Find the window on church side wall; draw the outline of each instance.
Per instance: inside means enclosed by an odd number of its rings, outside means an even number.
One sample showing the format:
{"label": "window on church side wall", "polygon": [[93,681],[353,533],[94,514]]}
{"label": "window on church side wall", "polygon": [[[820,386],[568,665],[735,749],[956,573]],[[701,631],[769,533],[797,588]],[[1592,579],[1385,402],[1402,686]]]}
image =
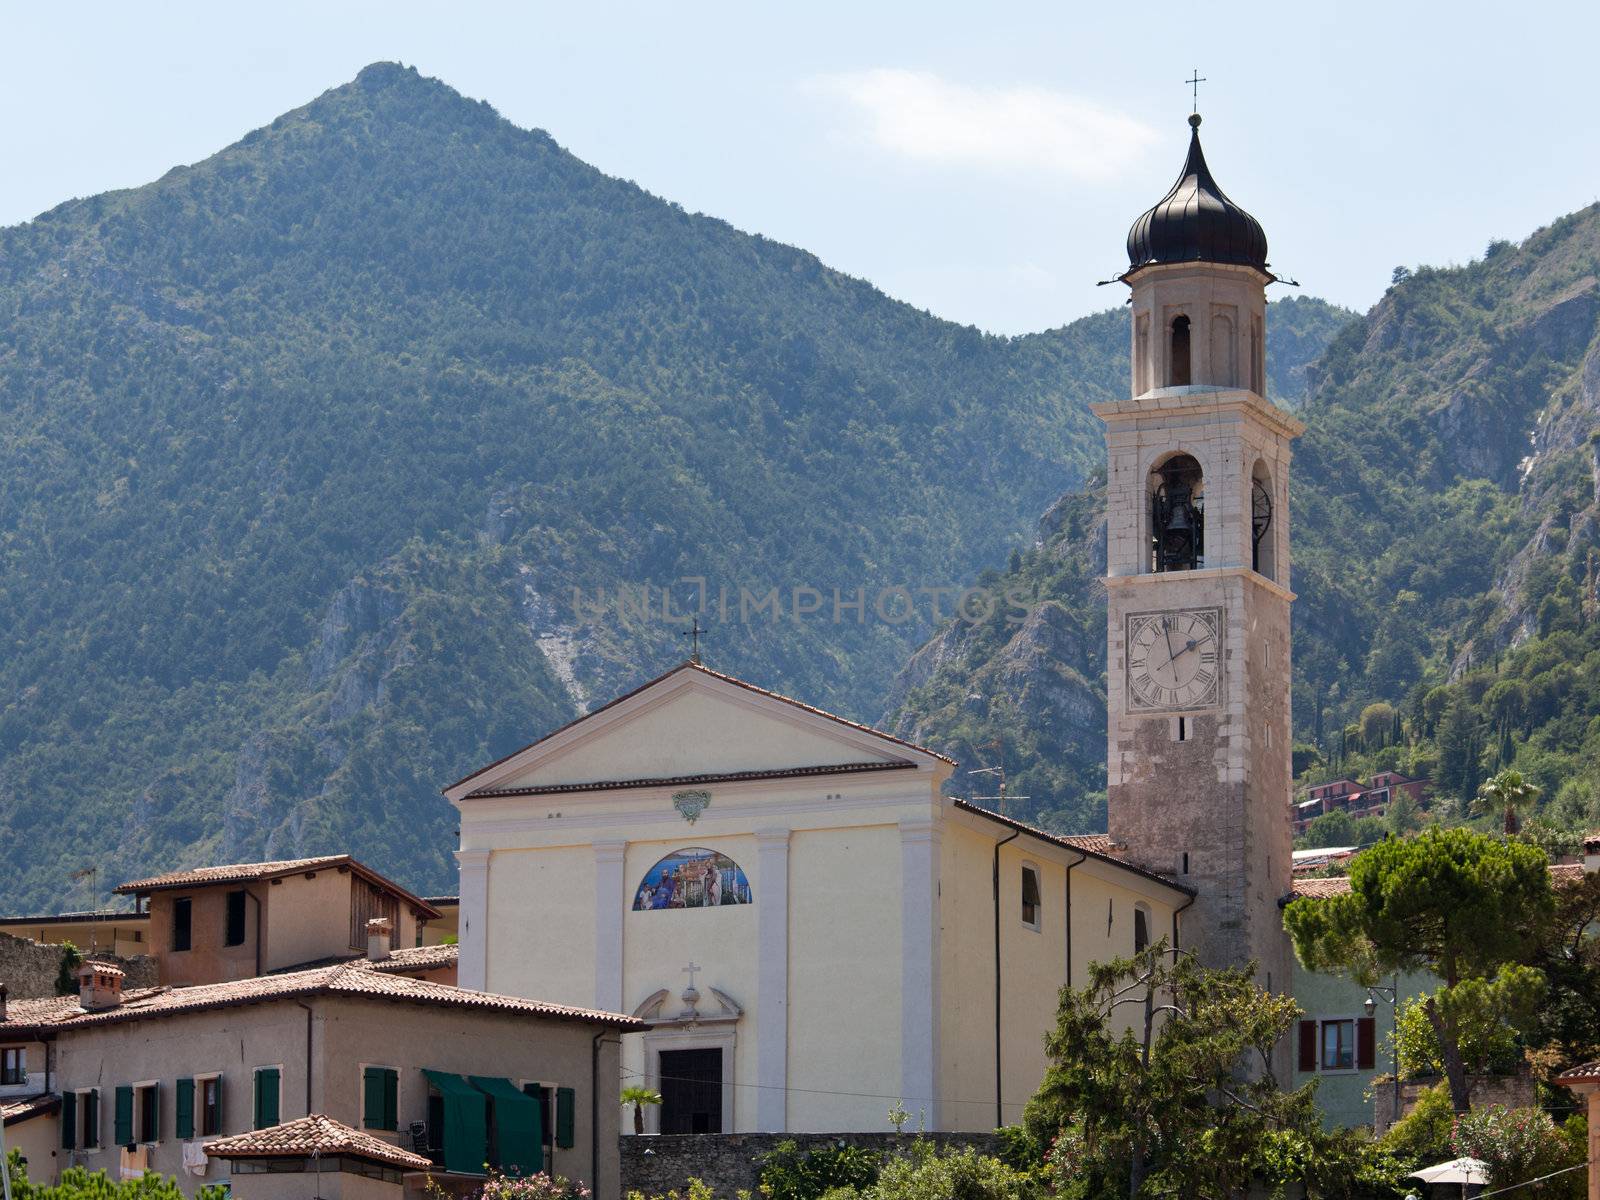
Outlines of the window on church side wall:
{"label": "window on church side wall", "polygon": [[1039,880],[1037,869],[1026,865],[1022,867],[1021,882],[1021,918],[1024,924],[1037,930],[1040,926],[1040,912],[1041,906]]}
{"label": "window on church side wall", "polygon": [[1188,386],[1191,381],[1191,324],[1188,316],[1180,315],[1172,321],[1170,333],[1169,374],[1168,386]]}
{"label": "window on church side wall", "polygon": [[677,850],[655,863],[645,875],[639,886],[633,907],[634,911],[661,909],[706,908],[750,904],[754,898],[748,879],[741,867],[726,855],[706,848],[695,847]]}
{"label": "window on church side wall", "polygon": [[1147,949],[1150,943],[1150,913],[1148,907],[1142,904],[1136,904],[1134,911],[1134,928],[1133,933],[1135,954],[1140,953]]}

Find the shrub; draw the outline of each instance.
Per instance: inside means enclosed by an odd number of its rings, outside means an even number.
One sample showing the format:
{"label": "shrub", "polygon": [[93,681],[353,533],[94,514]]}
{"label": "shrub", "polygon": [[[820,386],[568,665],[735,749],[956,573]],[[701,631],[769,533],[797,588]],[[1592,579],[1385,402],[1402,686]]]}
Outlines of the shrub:
{"label": "shrub", "polygon": [[[1464,1113],[1455,1122],[1452,1141],[1456,1154],[1481,1159],[1487,1166],[1490,1186],[1497,1189],[1522,1184],[1585,1161],[1582,1146],[1576,1150],[1547,1113],[1537,1108],[1508,1109],[1498,1104]],[[1542,1194],[1548,1186],[1552,1194],[1560,1194],[1569,1180],[1563,1175],[1538,1187]]]}
{"label": "shrub", "polygon": [[575,1183],[563,1177],[542,1172],[527,1176],[512,1176],[491,1170],[486,1182],[477,1194],[477,1200],[587,1200],[592,1194],[582,1182]]}
{"label": "shrub", "polygon": [[795,1141],[785,1140],[763,1157],[760,1184],[762,1194],[770,1200],[819,1200],[831,1190],[867,1188],[878,1180],[879,1161],[874,1152],[842,1144],[814,1149],[801,1154]]}

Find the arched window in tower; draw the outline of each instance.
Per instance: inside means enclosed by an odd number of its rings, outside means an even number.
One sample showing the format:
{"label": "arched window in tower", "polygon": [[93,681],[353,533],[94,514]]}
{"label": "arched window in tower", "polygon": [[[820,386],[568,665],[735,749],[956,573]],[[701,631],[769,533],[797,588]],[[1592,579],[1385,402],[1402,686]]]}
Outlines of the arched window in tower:
{"label": "arched window in tower", "polygon": [[1198,460],[1187,454],[1178,454],[1159,464],[1151,475],[1151,569],[1156,572],[1199,569],[1204,561],[1204,523],[1203,476]]}
{"label": "arched window in tower", "polygon": [[1173,319],[1171,326],[1168,386],[1185,386],[1191,383],[1191,357],[1190,318],[1184,315],[1179,315]]}
{"label": "arched window in tower", "polygon": [[1276,579],[1275,562],[1274,507],[1272,478],[1265,463],[1258,459],[1253,467],[1251,485],[1251,525],[1252,569],[1268,579]]}
{"label": "arched window in tower", "polygon": [[1237,373],[1235,367],[1236,350],[1233,318],[1221,312],[1212,314],[1210,322],[1210,382],[1219,387],[1231,388],[1237,385]]}

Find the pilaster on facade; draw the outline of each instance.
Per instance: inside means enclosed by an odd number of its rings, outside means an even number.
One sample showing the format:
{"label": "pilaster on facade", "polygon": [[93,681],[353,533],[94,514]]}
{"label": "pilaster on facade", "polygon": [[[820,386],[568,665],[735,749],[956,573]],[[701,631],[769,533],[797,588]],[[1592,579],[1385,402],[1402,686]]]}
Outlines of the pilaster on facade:
{"label": "pilaster on facade", "polygon": [[788,921],[790,829],[767,828],[756,830],[758,906],[757,934],[758,952],[757,975],[756,1046],[757,1072],[756,1127],[760,1132],[784,1132],[787,1126],[789,971],[789,936]]}
{"label": "pilaster on facade", "polygon": [[623,968],[626,885],[624,874],[627,843],[621,839],[594,842],[596,895],[595,908],[595,1003],[597,1008],[612,1012],[623,1012]]}
{"label": "pilaster on facade", "polygon": [[455,853],[459,871],[459,934],[458,982],[460,987],[487,991],[488,886],[491,851],[483,849],[462,849]]}
{"label": "pilaster on facade", "polygon": [[928,1129],[942,1129],[937,1080],[940,1035],[939,920],[938,894],[941,828],[933,817],[903,817],[899,823],[902,850],[901,1099],[908,1109],[923,1112]]}

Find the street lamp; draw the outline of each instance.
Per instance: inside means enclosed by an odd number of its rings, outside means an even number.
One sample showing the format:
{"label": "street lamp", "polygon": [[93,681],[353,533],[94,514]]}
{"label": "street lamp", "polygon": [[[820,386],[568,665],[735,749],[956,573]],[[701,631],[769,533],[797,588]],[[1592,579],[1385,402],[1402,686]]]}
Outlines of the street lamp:
{"label": "street lamp", "polygon": [[1382,997],[1392,1010],[1391,1046],[1392,1052],[1392,1080],[1393,1098],[1391,1125],[1399,1120],[1401,1115],[1401,1093],[1398,1057],[1398,975],[1391,986],[1377,985],[1368,986],[1363,1006],[1367,1017],[1375,1017],[1378,997]]}

